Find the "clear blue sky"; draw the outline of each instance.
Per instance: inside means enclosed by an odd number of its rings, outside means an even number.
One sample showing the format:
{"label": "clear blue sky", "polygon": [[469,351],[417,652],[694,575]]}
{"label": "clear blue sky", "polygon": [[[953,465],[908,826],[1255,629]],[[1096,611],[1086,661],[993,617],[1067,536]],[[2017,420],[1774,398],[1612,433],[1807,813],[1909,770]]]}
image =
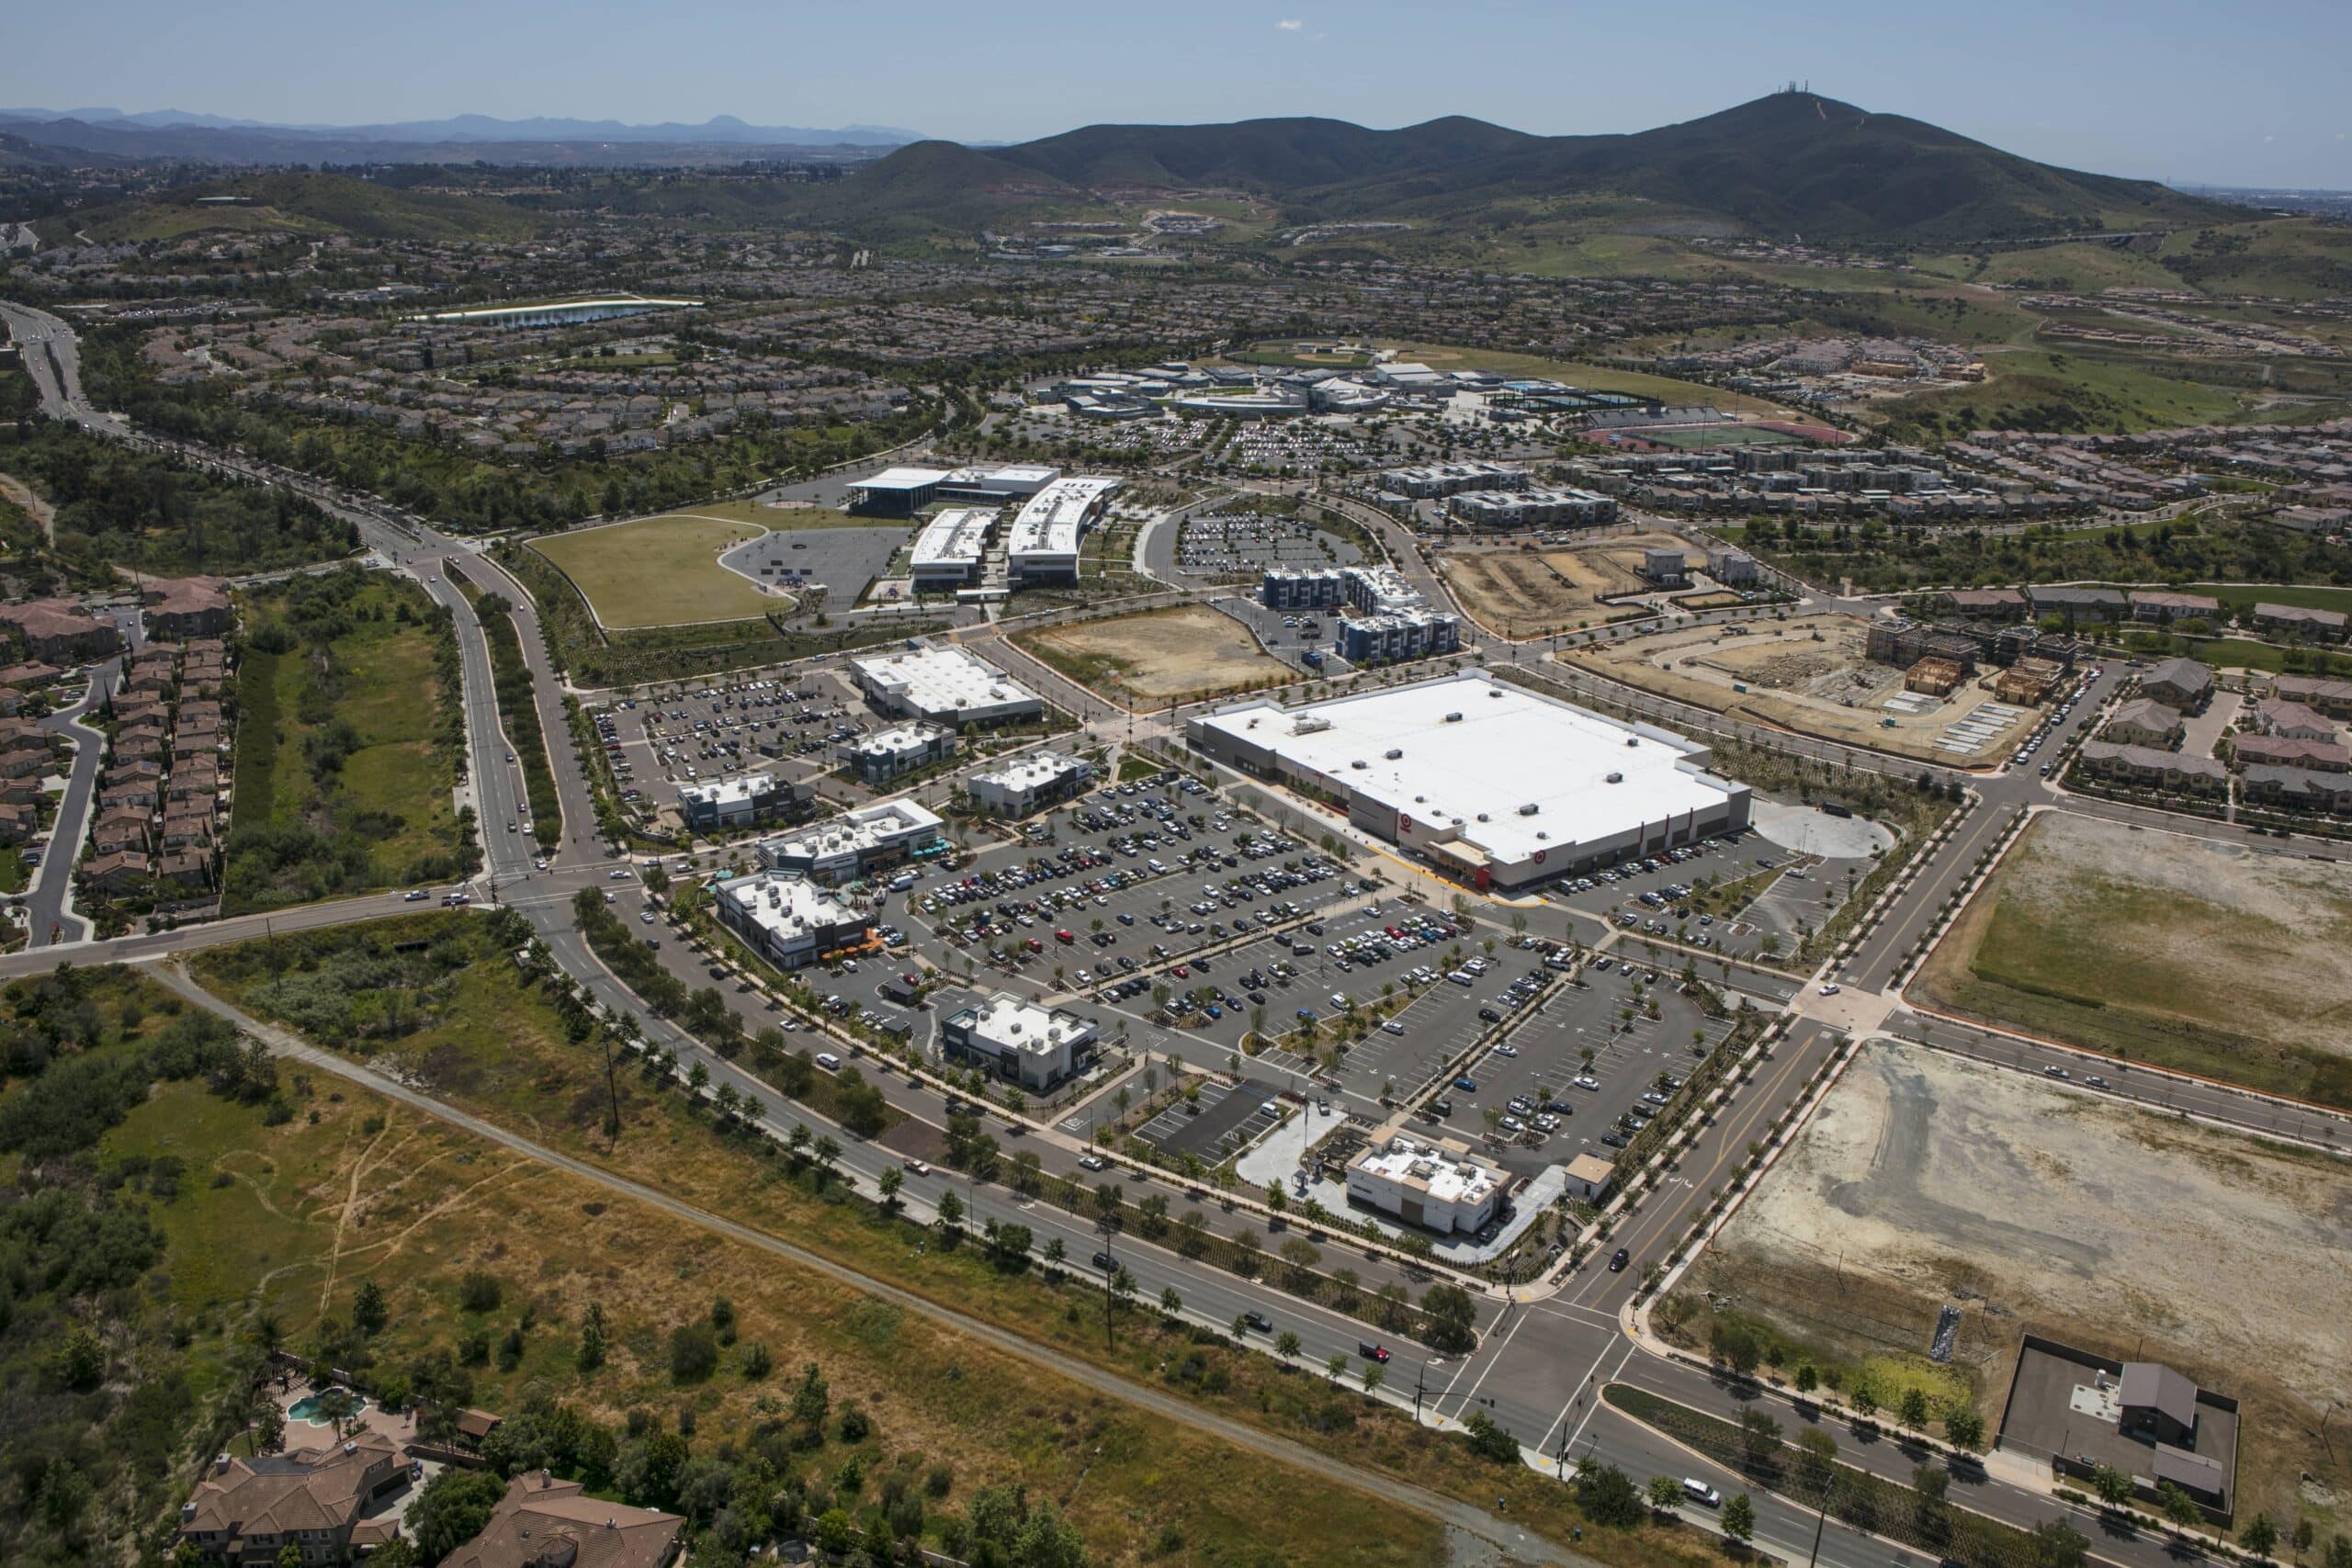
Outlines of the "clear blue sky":
{"label": "clear blue sky", "polygon": [[1542,133],[1631,130],[1700,116],[1759,95],[1789,77],[1871,109],[1909,114],[2042,160],[2126,175],[2187,181],[2352,186],[2352,4],[2345,0],[2007,0],[1636,4],[1632,0],[695,0],[675,6],[590,0],[233,0],[214,6],[171,0],[46,5],[11,6],[0,66],[0,107],[179,108],[281,121],[351,123],[483,113],[697,121],[726,112],[762,125],[893,124],[960,140],[1015,141],[1102,120],[1195,122],[1311,113],[1386,127],[1458,112]]}

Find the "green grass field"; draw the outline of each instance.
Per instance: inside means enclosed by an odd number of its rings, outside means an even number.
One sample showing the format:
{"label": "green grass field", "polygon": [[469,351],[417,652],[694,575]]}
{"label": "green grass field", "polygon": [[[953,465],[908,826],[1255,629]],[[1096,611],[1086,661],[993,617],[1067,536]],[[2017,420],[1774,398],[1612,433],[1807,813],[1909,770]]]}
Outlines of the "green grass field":
{"label": "green grass field", "polygon": [[[240,677],[243,706],[235,747],[236,785],[225,891],[232,910],[270,908],[451,874],[458,847],[452,760],[437,741],[442,700],[428,601],[406,580],[376,575],[351,596],[347,617],[322,660],[311,648],[249,653]],[[283,610],[282,590],[256,594],[247,607],[249,625],[266,620]],[[321,747],[340,763],[322,766]]]}
{"label": "green grass field", "polygon": [[729,512],[673,513],[537,539],[532,545],[578,586],[605,627],[623,630],[684,624],[754,619],[795,605],[790,596],[766,594],[748,579],[718,564],[718,556],[737,544],[762,536],[765,527]]}

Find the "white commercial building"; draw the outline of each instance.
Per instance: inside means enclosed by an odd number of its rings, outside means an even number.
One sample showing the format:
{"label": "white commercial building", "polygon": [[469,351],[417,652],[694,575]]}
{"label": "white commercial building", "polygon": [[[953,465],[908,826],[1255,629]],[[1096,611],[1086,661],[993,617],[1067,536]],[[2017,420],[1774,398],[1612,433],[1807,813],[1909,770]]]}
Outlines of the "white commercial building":
{"label": "white commercial building", "polygon": [[1059,468],[1043,465],[1014,465],[998,468],[967,467],[950,471],[938,484],[938,493],[946,500],[967,500],[992,503],[1011,499],[1030,497],[1060,477]]}
{"label": "white commercial building", "polygon": [[1009,574],[1014,581],[1074,580],[1078,577],[1080,545],[1086,531],[1098,520],[1110,494],[1124,482],[1112,476],[1080,476],[1057,479],[1038,491],[1014,516],[1008,535],[1007,561]]}
{"label": "white commercial building", "polygon": [[956,733],[944,726],[920,721],[888,728],[860,739],[853,750],[853,761],[861,780],[869,784],[877,784],[955,756],[957,743]]}
{"label": "white commercial building", "polygon": [[1529,476],[1521,468],[1486,460],[1468,460],[1397,468],[1371,475],[1372,487],[1417,499],[1442,497],[1464,492],[1524,490],[1530,483]]}
{"label": "white commercial building", "polygon": [[1261,698],[1190,720],[1187,739],[1208,756],[1259,776],[1295,782],[1344,803],[1351,823],[1422,857],[1448,875],[1479,888],[1511,888],[1596,868],[1747,826],[1750,795],[1746,785],[1709,773],[1707,748],[1659,728],[1625,724],[1476,671],[1288,709]]}
{"label": "white commercial building", "polygon": [[682,785],[678,791],[681,814],[687,827],[698,830],[750,826],[808,800],[810,793],[806,787],[781,781],[769,773],[752,773]]}
{"label": "white commercial building", "polygon": [[967,1061],[1035,1092],[1048,1090],[1100,1055],[1097,1023],[1065,1010],[1050,1010],[1001,991],[983,1003],[963,1009],[942,1021],[941,1038],[944,1052],[950,1059]]}
{"label": "white commercial building", "polygon": [[1410,1224],[1441,1233],[1475,1232],[1495,1217],[1509,1179],[1500,1168],[1479,1158],[1460,1144],[1396,1134],[1384,1142],[1369,1144],[1346,1166],[1347,1196]]}
{"label": "white commercial building", "polygon": [[408,321],[444,326],[479,326],[501,329],[531,328],[578,324],[662,310],[703,308],[703,300],[623,295],[562,301],[466,308],[409,316]]}
{"label": "white commercial building", "polygon": [[1485,491],[1453,495],[1448,510],[1454,520],[1475,527],[1509,528],[1548,525],[1599,526],[1617,521],[1618,503],[1608,496],[1576,488],[1548,488],[1509,491]]}
{"label": "white commercial building", "polygon": [[795,874],[826,884],[845,883],[882,867],[936,852],[934,846],[944,847],[941,818],[911,800],[892,800],[857,808],[825,821],[762,841],[756,849],[763,866],[769,870]]}
{"label": "white commercial building", "polygon": [[1040,697],[970,651],[956,647],[917,647],[885,655],[854,659],[853,664],[858,684],[869,700],[888,713],[952,725],[984,724],[1036,716],[1044,709]]}
{"label": "white commercial building", "polygon": [[742,937],[761,955],[780,968],[798,968],[842,949],[862,945],[871,935],[870,922],[818,886],[799,876],[770,872],[732,878],[714,885],[715,905],[721,923]]}
{"label": "white commercial building", "polygon": [[967,585],[978,579],[991,529],[997,522],[999,512],[988,507],[945,509],[928,522],[918,536],[911,549],[910,575],[916,590],[954,588]]}
{"label": "white commercial building", "polygon": [[910,516],[933,502],[943,481],[949,478],[950,470],[896,465],[846,485],[850,512],[894,516]]}
{"label": "white commercial building", "polygon": [[996,815],[1022,817],[1076,794],[1093,777],[1092,766],[1082,759],[1048,750],[1025,754],[995,770],[972,775],[967,792],[976,807]]}

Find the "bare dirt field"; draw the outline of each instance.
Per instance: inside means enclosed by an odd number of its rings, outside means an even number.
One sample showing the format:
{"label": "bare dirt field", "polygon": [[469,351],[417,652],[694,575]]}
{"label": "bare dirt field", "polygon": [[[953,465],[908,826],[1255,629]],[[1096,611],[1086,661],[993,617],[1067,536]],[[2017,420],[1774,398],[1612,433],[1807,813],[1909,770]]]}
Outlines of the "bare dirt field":
{"label": "bare dirt field", "polygon": [[1938,949],[1913,990],[1927,1003],[2089,1047],[2325,1103],[2352,1106],[2352,870],[2333,863],[2051,811],[2039,817]]}
{"label": "bare dirt field", "polygon": [[1561,654],[1562,661],[1662,695],[1781,728],[1960,767],[1991,766],[2007,756],[2033,721],[2030,709],[2003,723],[1964,752],[1943,744],[1949,729],[1997,705],[1988,688],[1992,671],[1982,670],[1946,698],[1913,711],[1882,705],[1904,695],[1904,671],[1866,658],[1867,622],[1854,615],[1817,615],[1729,626],[1693,626]]}
{"label": "bare dirt field", "polygon": [[2352,1447],[2338,1435],[2332,1453],[2315,1436],[2321,1413],[2352,1396],[2352,1176],[2340,1161],[2168,1118],[1918,1047],[1883,1043],[1865,1047],[1799,1138],[1676,1292],[1693,1316],[1682,1329],[1703,1342],[1709,1304],[1762,1322],[1824,1354],[1865,1362],[1919,1358],[1947,1302],[1964,1309],[1952,1370],[1969,1376],[1989,1426],[1995,1422],[2024,1331],[2113,1356],[2161,1359],[2244,1404],[2240,1518],[2257,1508],[2291,1519],[2297,1474],[2307,1471],[2338,1493],[2352,1483]]}
{"label": "bare dirt field", "polygon": [[1080,683],[1126,700],[1155,704],[1244,688],[1290,674],[1286,666],[1263,653],[1247,627],[1232,618],[1204,606],[1188,606],[1016,635],[1020,645]]}
{"label": "bare dirt field", "polygon": [[1625,609],[1599,603],[1602,597],[1639,592],[1647,586],[1638,573],[1645,548],[1689,548],[1686,542],[1671,535],[1645,533],[1619,536],[1566,549],[1543,552],[1515,548],[1446,548],[1432,553],[1440,571],[1466,613],[1490,629],[1515,637],[1531,637],[1606,623]]}

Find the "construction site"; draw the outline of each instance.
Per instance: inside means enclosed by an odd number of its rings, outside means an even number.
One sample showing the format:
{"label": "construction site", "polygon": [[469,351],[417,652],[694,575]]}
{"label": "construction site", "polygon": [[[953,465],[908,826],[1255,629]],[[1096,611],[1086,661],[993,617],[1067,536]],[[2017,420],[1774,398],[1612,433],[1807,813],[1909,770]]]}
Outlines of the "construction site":
{"label": "construction site", "polygon": [[1560,653],[1561,661],[1623,683],[1760,724],[1958,767],[1990,767],[2003,761],[2036,719],[2033,708],[1999,697],[1996,671],[1940,673],[1874,661],[1869,655],[1869,622],[1858,616],[1819,613],[1781,621],[1700,626]]}

